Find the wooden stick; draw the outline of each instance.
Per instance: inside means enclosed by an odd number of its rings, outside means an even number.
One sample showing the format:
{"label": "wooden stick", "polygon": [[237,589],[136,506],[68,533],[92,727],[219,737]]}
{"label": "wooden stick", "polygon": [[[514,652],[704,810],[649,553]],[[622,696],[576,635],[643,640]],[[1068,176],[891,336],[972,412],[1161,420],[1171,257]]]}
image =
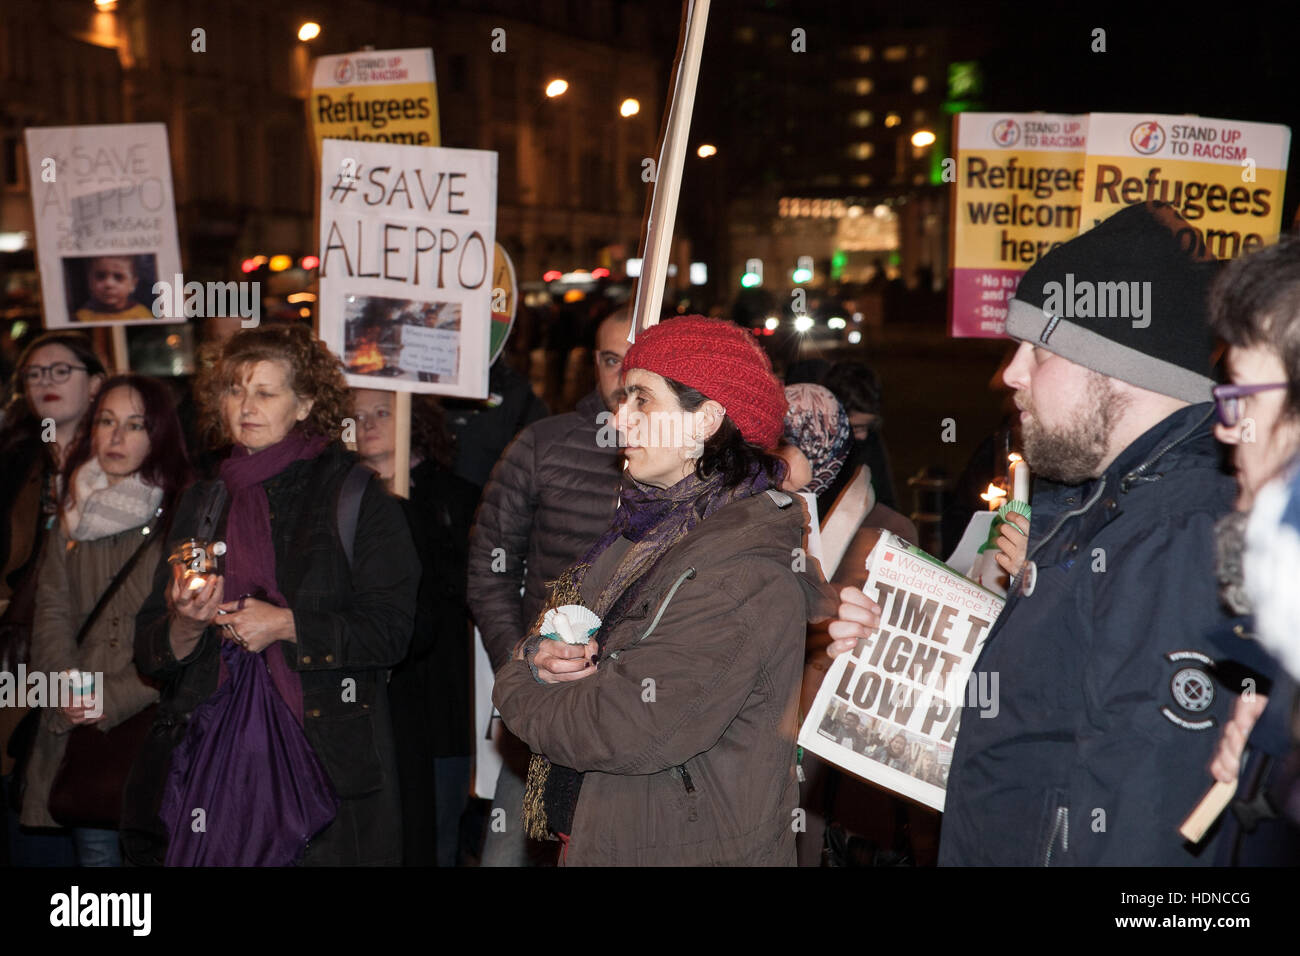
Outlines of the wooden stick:
{"label": "wooden stick", "polygon": [[1209,828],[1218,818],[1234,797],[1237,787],[1237,782],[1227,783],[1216,781],[1180,827],[1179,832],[1184,838],[1193,843],[1199,843]]}
{"label": "wooden stick", "polygon": [[395,439],[393,493],[402,497],[409,497],[410,481],[411,392],[399,391],[394,393],[394,419]]}
{"label": "wooden stick", "polygon": [[675,220],[709,8],[709,0],[687,0],[684,31],[680,38],[673,86],[669,94],[668,106],[642,250],[642,269],[638,281],[629,341],[635,341],[636,331],[658,324],[670,257]]}
{"label": "wooden stick", "polygon": [[113,362],[116,374],[123,374],[130,371],[130,362],[126,325],[116,324],[110,327],[113,357]]}

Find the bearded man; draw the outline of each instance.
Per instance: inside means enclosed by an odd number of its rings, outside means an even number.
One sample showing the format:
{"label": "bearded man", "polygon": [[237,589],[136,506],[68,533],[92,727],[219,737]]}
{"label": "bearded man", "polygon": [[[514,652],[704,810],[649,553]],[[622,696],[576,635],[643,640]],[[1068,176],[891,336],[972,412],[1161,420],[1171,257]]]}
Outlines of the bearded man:
{"label": "bearded man", "polygon": [[[999,674],[1000,704],[986,713],[968,706],[962,717],[949,777],[939,856],[941,865],[1191,865],[1211,863],[1214,834],[1193,848],[1176,831],[1206,789],[1210,760],[1233,693],[1216,681],[1211,635],[1234,625],[1219,601],[1214,574],[1215,522],[1232,508],[1235,482],[1222,469],[1214,440],[1208,290],[1217,268],[1196,232],[1166,204],[1129,206],[1075,239],[1051,251],[1026,272],[1008,308],[1007,333],[1022,343],[1004,375],[1020,410],[1026,459],[1039,481],[1034,492],[1027,560],[1011,582],[1006,605],[984,643],[975,671]],[[852,646],[878,619],[874,605],[845,591],[831,651]]]}

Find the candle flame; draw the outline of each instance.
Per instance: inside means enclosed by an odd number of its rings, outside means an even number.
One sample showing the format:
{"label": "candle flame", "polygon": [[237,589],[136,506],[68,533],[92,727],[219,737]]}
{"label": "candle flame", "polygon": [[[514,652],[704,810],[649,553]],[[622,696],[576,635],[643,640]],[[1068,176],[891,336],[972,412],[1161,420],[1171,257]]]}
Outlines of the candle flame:
{"label": "candle flame", "polygon": [[979,496],[988,503],[992,504],[998,499],[1005,499],[1007,496],[1007,492],[996,484],[990,483],[986,491]]}

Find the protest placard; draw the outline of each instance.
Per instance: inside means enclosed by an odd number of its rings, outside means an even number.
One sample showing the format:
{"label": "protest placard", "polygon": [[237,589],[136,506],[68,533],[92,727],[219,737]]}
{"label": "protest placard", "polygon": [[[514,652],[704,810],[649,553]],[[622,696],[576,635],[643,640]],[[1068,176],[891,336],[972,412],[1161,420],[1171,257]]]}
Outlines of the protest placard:
{"label": "protest placard", "polygon": [[1187,221],[1191,230],[1217,259],[1231,259],[1275,242],[1280,228],[1290,129],[1279,125],[1161,114],[1095,113],[1089,115],[1081,230],[1086,230],[1126,205],[1155,200],[1171,203]]}
{"label": "protest placard", "polygon": [[862,590],[882,608],[881,625],[852,651],[838,656],[826,675],[798,736],[799,745],[853,774],[936,809],[943,810],[948,771],[964,702],[979,707],[981,717],[997,715],[997,674],[971,675],[984,639],[1004,604],[1001,599],[892,533],[883,532],[867,560],[867,580]]}
{"label": "protest placard", "polygon": [[350,386],[484,398],[487,393],[496,204],[497,154],[486,151],[393,145],[328,139],[323,143],[319,314],[321,338],[342,358]]}
{"label": "protest placard", "polygon": [[492,323],[491,328],[489,365],[496,361],[504,347],[514,324],[518,302],[516,274],[513,263],[505,249],[500,243],[496,243],[494,251],[492,302]]}
{"label": "protest placard", "polygon": [[310,120],[319,155],[323,138],[331,138],[424,146],[439,146],[439,125],[433,52],[426,48],[359,52],[322,57],[315,61],[312,89],[308,104]]}
{"label": "protest placard", "polygon": [[153,288],[160,279],[170,283],[181,268],[166,126],[160,123],[29,128],[25,132],[46,326],[50,328],[85,325],[120,325],[184,321],[169,309],[155,309]]}
{"label": "protest placard", "polygon": [[1022,274],[1047,251],[1074,237],[1079,229],[1085,149],[1089,131],[1087,116],[1039,113],[962,113],[956,117],[957,175],[953,214],[950,297],[950,326],[953,337],[997,337],[1004,334],[1007,304]]}

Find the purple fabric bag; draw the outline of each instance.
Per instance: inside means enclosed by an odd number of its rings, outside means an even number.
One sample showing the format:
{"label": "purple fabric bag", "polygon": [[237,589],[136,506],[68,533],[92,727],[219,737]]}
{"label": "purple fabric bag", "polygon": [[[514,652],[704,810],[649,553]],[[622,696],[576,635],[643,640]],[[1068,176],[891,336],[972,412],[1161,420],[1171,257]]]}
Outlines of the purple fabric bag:
{"label": "purple fabric bag", "polygon": [[[327,774],[289,708],[273,686],[263,654],[251,654],[223,640],[220,654],[230,677],[193,712],[187,734],[175,750],[159,814],[170,835],[165,861],[166,866],[288,866],[297,862],[309,842],[334,819],[339,803]],[[201,818],[204,829],[195,832]]]}

